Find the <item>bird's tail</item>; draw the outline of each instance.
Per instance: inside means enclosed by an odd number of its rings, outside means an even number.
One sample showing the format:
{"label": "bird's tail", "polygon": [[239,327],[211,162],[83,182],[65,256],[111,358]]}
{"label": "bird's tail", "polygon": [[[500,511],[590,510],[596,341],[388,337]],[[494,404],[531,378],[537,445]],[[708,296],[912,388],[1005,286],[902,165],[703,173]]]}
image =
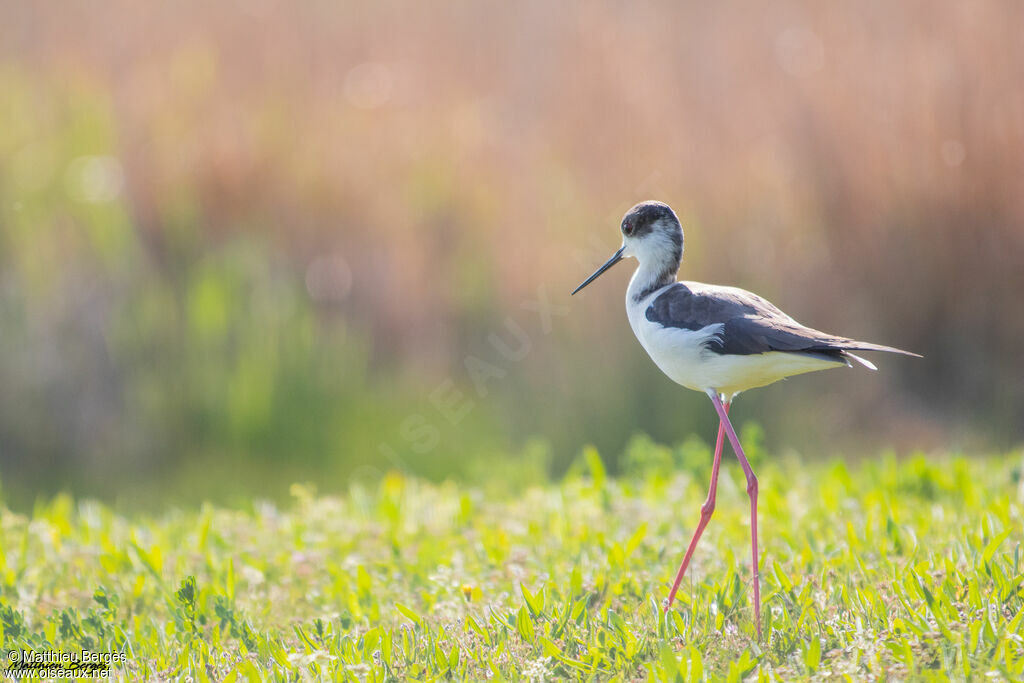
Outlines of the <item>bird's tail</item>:
{"label": "bird's tail", "polygon": [[871,362],[851,352],[854,351],[875,351],[895,353],[915,357],[922,357],[918,354],[893,347],[864,342],[851,341],[848,345],[844,344],[841,353],[844,358],[854,360],[870,370],[877,370],[877,367]]}
{"label": "bird's tail", "polygon": [[865,342],[850,340],[849,342],[841,344],[840,347],[845,351],[874,351],[894,353],[921,358],[920,354],[915,353],[893,347]]}
{"label": "bird's tail", "polygon": [[858,362],[865,367],[871,370],[877,370],[877,366],[866,359],[844,350],[841,354],[844,359],[847,359],[847,366],[852,367],[848,359],[852,359]]}

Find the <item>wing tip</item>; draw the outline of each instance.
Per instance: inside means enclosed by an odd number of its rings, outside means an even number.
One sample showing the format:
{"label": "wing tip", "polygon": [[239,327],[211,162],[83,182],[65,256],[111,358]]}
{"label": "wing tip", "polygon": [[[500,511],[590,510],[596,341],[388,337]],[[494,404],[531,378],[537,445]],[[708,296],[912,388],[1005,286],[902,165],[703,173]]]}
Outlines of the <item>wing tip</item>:
{"label": "wing tip", "polygon": [[866,342],[861,342],[853,341],[844,346],[844,350],[851,351],[872,351],[894,353],[917,358],[924,358],[919,354],[894,347]]}

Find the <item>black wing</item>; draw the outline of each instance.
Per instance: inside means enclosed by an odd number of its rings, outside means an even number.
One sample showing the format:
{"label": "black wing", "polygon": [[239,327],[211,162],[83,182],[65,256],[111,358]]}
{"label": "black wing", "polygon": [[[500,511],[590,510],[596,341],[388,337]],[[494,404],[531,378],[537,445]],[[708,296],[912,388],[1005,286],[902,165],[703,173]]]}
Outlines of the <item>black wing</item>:
{"label": "black wing", "polygon": [[705,344],[710,351],[725,355],[747,355],[778,351],[813,354],[843,362],[843,351],[868,350],[893,352],[914,355],[896,348],[873,344],[827,334],[801,325],[762,297],[742,289],[701,285],[694,283],[676,283],[655,298],[646,311],[646,319],[664,327],[698,330],[721,323],[723,329]]}

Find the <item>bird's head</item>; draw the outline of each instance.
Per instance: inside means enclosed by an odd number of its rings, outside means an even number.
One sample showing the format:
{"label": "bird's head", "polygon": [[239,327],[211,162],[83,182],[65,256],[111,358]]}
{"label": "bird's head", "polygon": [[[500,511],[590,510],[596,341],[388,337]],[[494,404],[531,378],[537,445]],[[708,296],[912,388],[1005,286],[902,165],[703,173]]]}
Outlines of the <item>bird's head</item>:
{"label": "bird's head", "polygon": [[626,257],[636,257],[642,266],[657,271],[677,271],[682,258],[684,243],[684,236],[678,217],[668,205],[662,202],[649,200],[637,204],[627,211],[621,222],[620,228],[623,238],[622,246],[611,258],[578,287],[572,292],[575,294],[589,284],[604,272]]}

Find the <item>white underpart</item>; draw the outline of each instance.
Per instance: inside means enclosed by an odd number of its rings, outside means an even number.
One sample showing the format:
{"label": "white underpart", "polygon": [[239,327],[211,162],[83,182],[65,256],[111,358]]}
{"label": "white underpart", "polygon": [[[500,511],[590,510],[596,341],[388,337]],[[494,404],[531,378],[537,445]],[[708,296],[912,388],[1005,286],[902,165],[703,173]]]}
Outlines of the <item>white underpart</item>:
{"label": "white underpart", "polygon": [[[723,324],[716,324],[694,331],[678,328],[664,327],[647,319],[646,312],[649,305],[665,288],[654,291],[637,302],[636,295],[644,290],[653,277],[642,260],[627,289],[626,304],[628,318],[635,335],[656,365],[671,379],[681,385],[697,391],[711,390],[729,397],[746,390],[767,385],[789,376],[848,365],[843,361],[834,361],[798,353],[778,352],[744,355],[719,354],[707,349],[705,344],[722,332]],[[855,357],[859,361],[871,367],[869,363]]]}

